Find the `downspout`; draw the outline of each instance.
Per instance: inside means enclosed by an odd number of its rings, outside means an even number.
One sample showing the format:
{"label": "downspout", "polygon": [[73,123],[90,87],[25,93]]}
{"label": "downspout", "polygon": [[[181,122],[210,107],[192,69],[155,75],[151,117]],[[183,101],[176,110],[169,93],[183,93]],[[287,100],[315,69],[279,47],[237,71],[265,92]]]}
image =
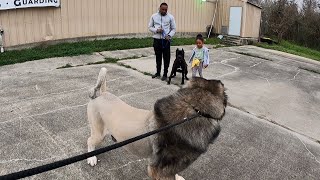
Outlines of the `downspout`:
{"label": "downspout", "polygon": [[214,14],[211,25],[208,35],[209,36],[207,37],[208,39],[210,35],[212,30],[215,18],[217,9],[218,1],[220,0],[216,0],[216,5]]}
{"label": "downspout", "polygon": [[3,53],[4,51],[4,44],[3,46],[4,42],[3,44],[3,38],[4,30],[0,28],[0,52]]}

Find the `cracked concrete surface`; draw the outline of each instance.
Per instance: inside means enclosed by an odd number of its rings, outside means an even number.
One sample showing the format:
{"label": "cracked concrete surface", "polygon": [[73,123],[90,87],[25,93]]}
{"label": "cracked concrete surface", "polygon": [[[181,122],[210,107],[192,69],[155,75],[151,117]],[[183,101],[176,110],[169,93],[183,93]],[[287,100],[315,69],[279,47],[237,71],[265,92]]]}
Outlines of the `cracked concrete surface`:
{"label": "cracked concrete surface", "polygon": [[[203,180],[210,179],[317,179],[320,175],[320,145],[314,140],[320,140],[319,128],[320,88],[320,75],[303,69],[320,70],[319,63],[302,58],[250,46],[242,46],[216,49],[210,49],[212,63],[204,72],[204,77],[221,79],[228,89],[228,94],[232,107],[227,108],[226,115],[222,122],[222,132],[216,142],[211,146],[206,154],[202,156],[190,167],[180,174],[187,179]],[[175,85],[167,85],[159,79],[155,79],[133,70],[113,64],[87,65],[87,63],[102,61],[107,57],[117,58],[142,57],[137,59],[121,60],[122,63],[143,72],[155,73],[155,60],[152,48],[103,52],[85,56],[54,58],[0,67],[0,175],[33,167],[82,153],[87,150],[86,142],[90,132],[86,118],[86,105],[88,101],[88,89],[94,85],[100,68],[107,67],[108,71],[108,90],[133,106],[146,109],[152,109],[154,102],[158,99],[176,91],[179,87]],[[28,178],[26,179],[148,179],[146,171],[147,159],[140,159],[121,149],[118,149],[98,156],[99,162],[97,166],[92,168],[84,161],[52,171]],[[69,63],[73,65],[86,65],[63,69],[55,69]],[[188,58],[193,46],[184,46]],[[181,81],[181,73],[172,82],[178,85]],[[108,136],[102,146],[114,143]],[[175,56],[174,52],[176,47],[172,47],[172,60]],[[191,70],[187,76],[191,77]]]}
{"label": "cracked concrete surface", "polygon": [[[320,118],[320,114],[318,110],[320,107],[320,101],[319,97],[320,89],[320,74],[313,73],[300,68],[302,67],[320,70],[320,62],[310,60],[291,55],[286,56],[286,54],[281,52],[267,50],[252,46],[242,46],[238,47],[230,47],[210,50],[211,64],[203,73],[205,78],[215,78],[223,80],[223,81],[230,91],[230,103],[255,115],[278,123],[299,133],[320,141]],[[132,59],[120,61],[123,63],[139,70],[151,73],[155,73],[154,57],[147,57],[137,61]],[[191,48],[186,48],[187,60],[191,52]],[[178,84],[181,75],[174,79],[174,83]]]}

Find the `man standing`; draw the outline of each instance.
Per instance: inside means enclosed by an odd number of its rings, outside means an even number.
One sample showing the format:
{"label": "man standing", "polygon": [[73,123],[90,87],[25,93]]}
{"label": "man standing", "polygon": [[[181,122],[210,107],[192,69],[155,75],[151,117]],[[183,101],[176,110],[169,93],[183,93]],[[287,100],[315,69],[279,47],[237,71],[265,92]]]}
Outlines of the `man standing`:
{"label": "man standing", "polygon": [[156,57],[156,66],[157,72],[151,77],[154,78],[159,78],[160,76],[162,61],[162,56],[163,58],[164,64],[164,68],[163,75],[161,79],[163,81],[167,79],[168,70],[170,62],[170,43],[171,39],[175,33],[176,29],[176,26],[174,18],[171,14],[167,13],[168,7],[167,3],[162,3],[159,8],[159,12],[152,15],[148,26],[150,31],[154,33],[153,37],[154,39],[153,45]]}

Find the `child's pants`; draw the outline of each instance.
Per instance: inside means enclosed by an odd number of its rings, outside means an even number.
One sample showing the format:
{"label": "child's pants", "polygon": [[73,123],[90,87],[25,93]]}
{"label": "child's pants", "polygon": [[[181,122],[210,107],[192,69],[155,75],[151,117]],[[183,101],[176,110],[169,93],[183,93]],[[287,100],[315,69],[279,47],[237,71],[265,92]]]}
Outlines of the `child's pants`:
{"label": "child's pants", "polygon": [[203,77],[202,72],[203,66],[203,62],[200,62],[199,66],[194,66],[192,69],[192,77],[196,77],[197,70],[199,72],[199,76],[202,77]]}

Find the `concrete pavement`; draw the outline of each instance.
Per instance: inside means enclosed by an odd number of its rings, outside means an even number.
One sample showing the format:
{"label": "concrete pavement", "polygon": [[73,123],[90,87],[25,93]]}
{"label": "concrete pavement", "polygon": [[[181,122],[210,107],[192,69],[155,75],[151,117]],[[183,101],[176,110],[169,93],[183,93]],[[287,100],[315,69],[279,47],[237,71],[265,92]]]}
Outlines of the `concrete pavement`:
{"label": "concrete pavement", "polygon": [[[301,60],[297,57],[286,56],[251,46],[244,46],[215,49],[210,50],[212,63],[203,73],[206,78],[220,78],[228,89],[228,93],[232,107],[227,108],[226,115],[222,122],[222,131],[219,137],[206,154],[202,156],[190,167],[180,174],[187,179],[315,179],[320,176],[320,144],[316,142],[320,137],[319,131],[320,125],[319,119],[320,95],[320,75],[304,69],[320,70],[319,64]],[[169,85],[157,79],[152,79],[140,72],[155,73],[155,63],[152,48],[142,48],[144,49],[107,52],[102,52],[94,54],[74,57],[54,58],[0,67],[0,175],[5,174],[51,162],[82,153],[86,151],[86,141],[89,135],[89,129],[86,117],[86,104],[88,100],[88,89],[94,85],[100,68],[107,67],[108,71],[108,90],[133,106],[146,109],[152,109],[154,102],[158,99],[176,91],[179,87],[175,85]],[[146,172],[147,160],[133,156],[122,149],[118,149],[109,153],[98,156],[99,162],[97,166],[92,168],[84,161],[27,179],[148,179]],[[103,61],[105,57],[122,58],[129,58],[134,56],[142,58],[119,61],[127,67],[111,64],[85,65],[89,63]],[[84,66],[61,69],[56,69],[67,64]],[[172,83],[179,84],[182,77],[179,73]],[[193,46],[184,46],[188,56]],[[110,138],[106,138],[103,146],[111,144]]]}
{"label": "concrete pavement", "polygon": [[[211,49],[210,56],[212,64],[203,72],[205,78],[214,78],[223,80],[230,93],[230,101],[232,105],[246,112],[248,112],[256,116],[276,123],[312,138],[320,141],[320,111],[319,113],[320,105],[320,62],[315,61],[300,57],[280,52],[268,50],[252,46],[242,46],[238,47],[232,47],[215,49]],[[133,59],[120,61],[122,63],[137,69],[143,72],[155,73],[154,57],[142,57],[139,61]],[[184,47],[188,59],[193,46]],[[181,80],[181,74],[173,82],[178,85]],[[191,77],[191,70],[189,70],[189,77]],[[173,53],[171,57],[175,57]]]}

